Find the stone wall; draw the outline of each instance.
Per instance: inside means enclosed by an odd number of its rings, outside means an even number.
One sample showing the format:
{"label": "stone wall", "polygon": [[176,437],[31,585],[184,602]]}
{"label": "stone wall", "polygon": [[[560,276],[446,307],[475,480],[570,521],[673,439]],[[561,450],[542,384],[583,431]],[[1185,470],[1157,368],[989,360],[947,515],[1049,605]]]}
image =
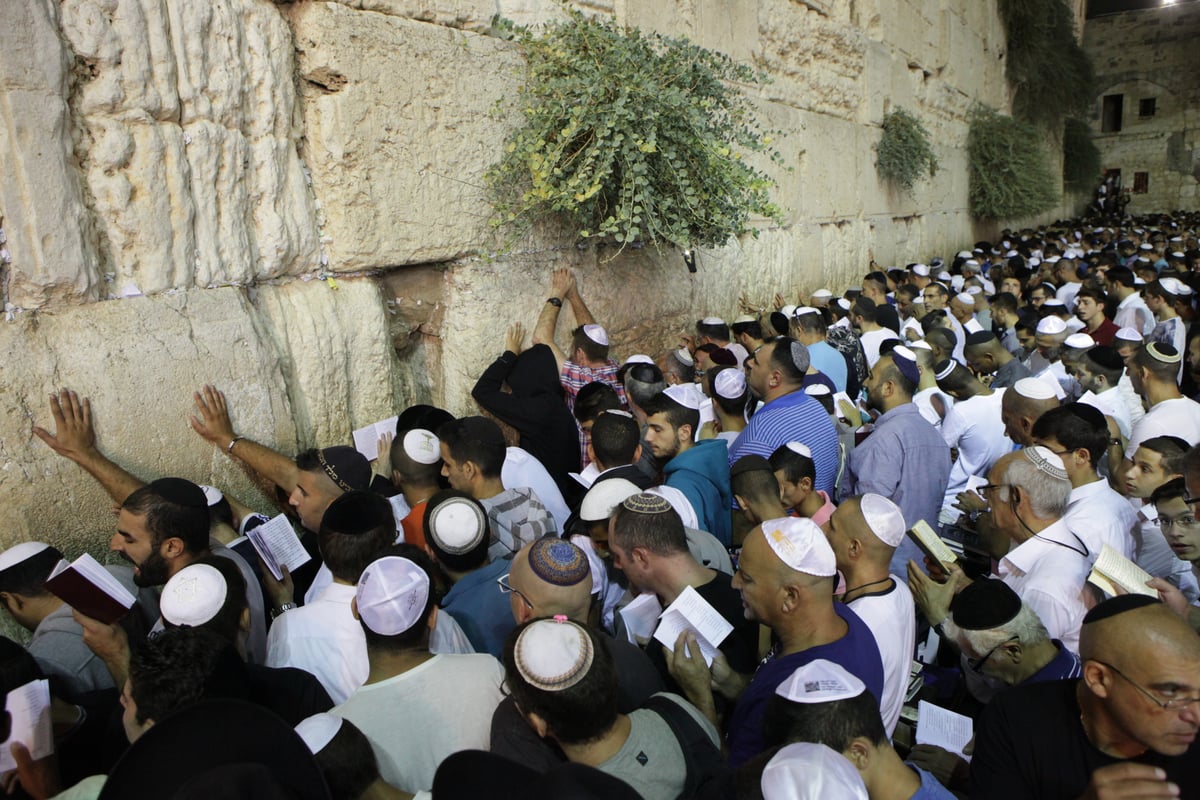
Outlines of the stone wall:
{"label": "stone wall", "polygon": [[[780,130],[786,169],[774,169],[784,221],[719,249],[699,252],[694,276],[672,249],[577,247],[551,221],[506,248],[490,227],[481,174],[498,156],[515,117],[508,110],[522,79],[520,52],[490,32],[495,15],[532,25],[564,15],[555,0],[358,0],[280,3],[252,0],[26,0],[11,5],[0,35],[0,214],[6,324],[0,327],[5,370],[0,440],[0,488],[15,513],[0,546],[36,535],[71,550],[103,548],[111,525],[106,498],[92,482],[30,435],[31,424],[48,424],[47,394],[63,384],[92,397],[102,447],[138,475],[176,474],[221,485],[263,507],[267,502],[233,464],[189,432],[186,421],[192,391],[207,382],[227,390],[238,431],[285,450],[348,441],[350,431],[419,399],[470,412],[469,389],[513,320],[533,321],[543,302],[551,268],[572,266],[592,311],[609,328],[618,354],[662,351],[702,314],[734,315],[742,293],[752,300],[856,282],[872,258],[884,265],[946,254],[995,231],[967,215],[966,116],[975,101],[1007,109],[1003,33],[993,0],[659,0],[577,0],[576,8],[630,25],[689,38],[765,69],[773,79],[752,96],[766,126]],[[873,159],[883,114],[902,105],[924,120],[943,168],[908,197],[877,180]]]}
{"label": "stone wall", "polygon": [[[1092,122],[1104,169],[1120,169],[1123,187],[1133,189],[1135,172],[1148,172],[1148,192],[1131,195],[1130,213],[1200,208],[1200,53],[1195,44],[1200,35],[1200,4],[1183,3],[1176,5],[1093,18],[1085,23],[1083,45],[1093,60],[1098,76],[1098,90]],[[1103,97],[1113,95],[1123,95],[1123,111],[1120,132],[1102,132]],[[1153,99],[1156,107],[1152,116],[1140,115],[1141,100]]]}

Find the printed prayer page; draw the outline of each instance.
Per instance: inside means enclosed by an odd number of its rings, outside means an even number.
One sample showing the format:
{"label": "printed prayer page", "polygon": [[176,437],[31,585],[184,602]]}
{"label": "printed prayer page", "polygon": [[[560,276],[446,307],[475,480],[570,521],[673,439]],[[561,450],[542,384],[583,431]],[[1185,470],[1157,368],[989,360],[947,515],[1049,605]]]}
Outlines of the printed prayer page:
{"label": "printed prayer page", "polygon": [[382,435],[395,433],[398,417],[394,416],[353,431],[354,448],[370,461],[376,460],[378,456],[378,440]]}
{"label": "printed prayer page", "polygon": [[9,748],[13,743],[20,742],[26,746],[35,760],[46,757],[53,752],[53,745],[50,706],[49,682],[43,679],[30,682],[9,692],[6,699],[6,710],[10,716],[11,724],[10,736],[0,747],[0,774],[15,770],[17,766]]}
{"label": "printed prayer page", "polygon": [[1118,593],[1113,585],[1119,586],[1127,593],[1157,597],[1157,592],[1145,584],[1153,577],[1106,543],[1103,547],[1087,579],[1111,597]]}
{"label": "printed prayer page", "polygon": [[638,640],[647,641],[652,637],[660,615],[663,609],[655,594],[651,592],[647,592],[640,595],[619,611],[624,622],[629,640],[635,644],[640,644]]}
{"label": "printed prayer page", "polygon": [[711,665],[720,644],[733,631],[733,626],[689,585],[680,595],[662,614],[653,638],[672,650],[681,632],[690,630],[695,634],[706,664]]}
{"label": "printed prayer page", "polygon": [[277,581],[282,579],[281,565],[293,572],[312,558],[303,546],[285,515],[281,514],[245,534]]}
{"label": "printed prayer page", "polygon": [[923,700],[918,702],[918,720],[916,736],[916,743],[934,745],[961,756],[969,762],[970,758],[962,752],[973,736],[973,723],[971,718],[948,710]]}

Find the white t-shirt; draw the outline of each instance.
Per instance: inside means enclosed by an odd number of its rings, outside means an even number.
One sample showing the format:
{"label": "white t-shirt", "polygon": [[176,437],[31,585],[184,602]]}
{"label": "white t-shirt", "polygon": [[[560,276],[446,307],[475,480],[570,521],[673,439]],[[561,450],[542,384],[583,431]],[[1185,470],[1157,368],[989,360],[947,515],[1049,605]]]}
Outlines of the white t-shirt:
{"label": "white t-shirt", "polygon": [[1148,337],[1152,332],[1156,323],[1155,318],[1137,292],[1133,292],[1118,304],[1113,322],[1118,328],[1125,327],[1130,327],[1141,332],[1144,337]]}
{"label": "white t-shirt", "polygon": [[1132,425],[1128,408],[1119,390],[1114,387],[1102,393],[1097,394],[1089,390],[1082,395],[1078,402],[1090,405],[1105,415],[1113,418],[1117,424],[1122,436],[1127,439],[1131,433]]}
{"label": "white t-shirt", "polygon": [[1186,397],[1181,397],[1159,402],[1148,410],[1141,420],[1134,424],[1125,452],[1125,457],[1130,460],[1140,443],[1148,439],[1166,435],[1175,436],[1183,439],[1193,446],[1200,442],[1200,404]]}
{"label": "white t-shirt", "polygon": [[944,420],[932,403],[933,396],[938,395],[942,403],[943,409],[947,414],[954,404],[953,398],[941,392],[935,386],[917,392],[913,397],[913,402],[917,407],[923,418],[936,428],[941,430]]}
{"label": "white t-shirt", "polygon": [[880,357],[880,346],[886,341],[899,338],[894,332],[887,328],[880,328],[879,330],[863,331],[859,337],[869,369],[873,368]]}
{"label": "white t-shirt", "polygon": [[885,591],[867,594],[857,598],[847,604],[862,620],[874,635],[882,660],[884,675],[883,696],[880,700],[880,710],[885,729],[890,739],[897,724],[905,698],[915,646],[915,614],[913,597],[905,582],[895,575],[891,575],[893,586]]}
{"label": "white t-shirt", "polygon": [[449,755],[464,749],[489,750],[492,715],[502,699],[503,666],[493,656],[485,654],[439,655],[397,676],[361,687],[348,699],[330,712],[352,722],[370,739],[384,781],[407,792],[431,789],[437,766]]}
{"label": "white t-shirt", "polygon": [[948,446],[958,450],[958,455],[952,466],[943,505],[952,505],[958,493],[964,491],[969,478],[973,476],[985,476],[995,461],[1012,450],[1012,443],[1005,433],[1001,417],[1001,406],[1004,389],[996,389],[988,396],[980,395],[956,402],[946,416],[941,429],[943,437]]}
{"label": "white t-shirt", "polygon": [[1127,558],[1133,559],[1135,546],[1131,530],[1136,523],[1137,515],[1126,498],[1112,489],[1106,480],[1100,479],[1072,489],[1068,505],[1063,517],[1069,529],[1085,542],[1091,554],[1089,559],[1093,564],[1103,545],[1107,544]]}

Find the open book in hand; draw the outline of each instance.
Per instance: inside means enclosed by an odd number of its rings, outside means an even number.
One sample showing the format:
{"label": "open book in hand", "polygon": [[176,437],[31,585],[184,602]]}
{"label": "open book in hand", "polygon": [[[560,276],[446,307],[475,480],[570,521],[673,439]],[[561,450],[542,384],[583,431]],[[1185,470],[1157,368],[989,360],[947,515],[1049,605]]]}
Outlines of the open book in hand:
{"label": "open book in hand", "polygon": [[943,565],[952,565],[958,560],[956,555],[933,529],[923,520],[918,520],[907,533],[909,537],[923,552],[926,556]]}
{"label": "open book in hand", "polygon": [[355,448],[359,452],[369,461],[374,461],[379,457],[378,448],[378,442],[382,435],[395,434],[398,417],[393,416],[386,419],[363,427],[353,431],[352,436]]}
{"label": "open book in hand", "polygon": [[43,679],[29,682],[8,692],[5,702],[5,708],[10,724],[8,737],[0,746],[0,773],[7,773],[17,769],[17,764],[11,753],[11,745],[18,742],[26,746],[34,760],[45,758],[54,752],[49,685],[47,680]]}
{"label": "open book in hand", "polygon": [[45,582],[45,588],[81,614],[107,624],[113,624],[123,617],[135,603],[135,597],[110,573],[89,554],[85,553],[73,562],[60,561]]}
{"label": "open book in hand", "polygon": [[717,653],[717,648],[733,630],[733,626],[689,585],[661,615],[654,638],[672,651],[681,632],[690,631],[694,633],[706,664],[710,666]]}
{"label": "open book in hand", "polygon": [[1153,577],[1105,542],[1087,579],[1091,583],[1110,596],[1116,596],[1118,586],[1126,593],[1143,595],[1158,598],[1157,592],[1145,584]]}
{"label": "open book in hand", "polygon": [[291,524],[285,515],[281,514],[247,532],[246,536],[276,581],[282,580],[282,566],[293,572],[312,558],[297,536]]}

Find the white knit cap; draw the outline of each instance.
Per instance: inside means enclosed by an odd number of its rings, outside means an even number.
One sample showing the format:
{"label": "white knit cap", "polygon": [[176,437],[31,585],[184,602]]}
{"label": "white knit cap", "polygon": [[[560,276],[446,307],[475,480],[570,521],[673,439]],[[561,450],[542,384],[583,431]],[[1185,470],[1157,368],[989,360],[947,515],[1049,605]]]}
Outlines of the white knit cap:
{"label": "white knit cap", "polygon": [[928,277],[930,273],[928,265],[922,264],[916,264],[912,269],[912,274],[924,277]]}
{"label": "white knit cap", "polygon": [[48,544],[41,542],[23,542],[9,548],[0,554],[0,571],[6,570],[29,559],[50,548]]}
{"label": "white knit cap", "polygon": [[1055,398],[1056,394],[1051,386],[1046,381],[1033,377],[1027,377],[1019,380],[1014,384],[1013,389],[1018,395],[1029,399],[1042,400]]}
{"label": "white knit cap", "polygon": [[819,383],[815,383],[804,387],[803,391],[810,396],[816,397],[828,395],[832,393],[827,385]]}
{"label": "white knit cap", "polygon": [[685,408],[698,411],[703,403],[707,400],[697,385],[693,383],[682,383],[668,386],[663,393],[672,400]]}
{"label": "white knit cap", "polygon": [[885,544],[894,548],[899,546],[905,535],[907,528],[902,511],[893,501],[877,494],[867,493],[861,497],[860,508],[866,524],[877,538]]}
{"label": "white knit cap", "polygon": [[778,751],[763,770],[760,786],[765,800],[865,800],[869,800],[863,779],[850,761],[824,744],[800,742],[787,745]]}
{"label": "white knit cap", "polygon": [[624,363],[626,365],[640,363],[654,364],[653,358],[645,354],[635,354],[628,357]]}
{"label": "white knit cap", "polygon": [[584,522],[596,522],[609,519],[617,506],[629,497],[640,493],[641,489],[625,478],[608,478],[593,484],[582,501],[579,510],[579,518]]}
{"label": "white knit cap", "polygon": [[810,448],[803,443],[796,441],[791,441],[786,444],[787,449],[795,453],[804,457],[812,458],[812,453]]}
{"label": "white knit cap", "polygon": [[818,314],[820,313],[818,309],[810,306],[800,306],[795,309],[792,316],[794,317],[798,317],[804,314]]}
{"label": "white knit cap", "polygon": [[849,300],[845,298],[838,298],[836,302],[839,307],[845,311],[849,311],[851,307],[851,304]]}
{"label": "white knit cap", "polygon": [[1132,343],[1141,343],[1143,340],[1141,333],[1132,327],[1122,327],[1117,332],[1113,338]]}
{"label": "white knit cap", "polygon": [[597,324],[589,324],[583,326],[583,332],[585,336],[594,342],[599,345],[606,346],[610,343],[607,333],[603,327]]}
{"label": "white knit cap", "polygon": [[1036,334],[1049,335],[1057,335],[1066,332],[1066,325],[1064,321],[1056,316],[1051,315],[1041,319],[1038,324],[1036,330]]}
{"label": "white knit cap", "polygon": [[799,667],[777,687],[775,693],[786,700],[797,703],[812,704],[831,702],[857,697],[866,690],[865,684],[839,664],[825,659],[817,659]]}
{"label": "white knit cap", "polygon": [[779,310],[782,314],[790,319],[794,314],[798,306],[792,305],[785,305]]}
{"label": "white knit cap", "polygon": [[[1175,296],[1184,296],[1185,292],[1183,291],[1184,285],[1178,279],[1171,277],[1164,277],[1159,280],[1160,286],[1169,293]],[[1192,291],[1188,288],[1186,294],[1190,294]]]}
{"label": "white knit cap", "polygon": [[819,577],[828,577],[836,574],[836,558],[821,529],[809,518],[786,517],[764,521],[761,526],[767,543],[784,564],[793,570]]}
{"label": "white knit cap", "polygon": [[675,350],[675,357],[682,363],[689,366],[694,365],[694,357],[690,351],[685,347]]}
{"label": "white knit cap", "polygon": [[1069,335],[1064,342],[1065,346],[1076,349],[1088,349],[1095,346],[1096,342],[1091,336],[1086,333],[1080,332]]}
{"label": "white knit cap", "polygon": [[747,384],[744,372],[734,369],[726,369],[718,373],[713,381],[714,392],[719,396],[726,399],[735,399],[742,396],[746,389]]}
{"label": "white knit cap", "polygon": [[973,296],[966,292],[961,292],[955,295],[955,299],[961,303],[968,306],[975,306],[975,300]]}
{"label": "white knit cap", "polygon": [[429,598],[430,585],[427,573],[416,564],[408,559],[396,556],[386,556],[373,562],[363,571],[356,588],[356,599],[359,616],[368,629],[379,635],[392,636],[404,633],[420,622]]}
{"label": "white knit cap", "polygon": [[1069,479],[1065,466],[1060,456],[1053,451],[1043,446],[1039,445],[1025,448],[1024,452],[1028,461],[1044,474],[1052,478],[1065,481]]}
{"label": "white knit cap", "polygon": [[407,431],[403,439],[403,452],[416,463],[426,465],[431,465],[436,463],[441,459],[440,442],[436,435],[429,430],[418,428]]}
{"label": "white knit cap", "polygon": [[175,625],[195,627],[210,621],[222,607],[226,599],[228,588],[226,580],[219,570],[208,564],[192,564],[180,570],[168,580],[162,591],[160,599],[160,612],[164,620]]}
{"label": "white knit cap", "polygon": [[318,713],[303,720],[295,727],[295,731],[305,743],[311,753],[315,755],[325,748],[341,728],[343,721],[341,717],[328,713]]}
{"label": "white knit cap", "polygon": [[818,298],[823,299],[832,297],[832,293],[829,289],[822,288],[815,291],[811,296],[813,298]]}
{"label": "white knit cap", "polygon": [[595,654],[592,639],[582,627],[564,617],[557,616],[552,619],[543,619],[532,622],[520,632],[514,645],[513,659],[517,671],[526,682],[540,690],[552,692],[565,690],[579,683],[587,674],[593,662]]}
{"label": "white knit cap", "polygon": [[701,324],[706,325],[724,325],[726,324],[725,320],[719,317],[713,316],[709,316],[701,319]]}
{"label": "white knit cap", "polygon": [[932,351],[932,347],[929,343],[922,339],[911,342],[908,346],[912,350],[919,349]]}
{"label": "white knit cap", "polygon": [[483,540],[489,536],[489,530],[486,514],[480,504],[466,497],[452,496],[440,502],[429,510],[429,522],[425,534],[444,552],[457,555],[467,553],[478,547]]}

